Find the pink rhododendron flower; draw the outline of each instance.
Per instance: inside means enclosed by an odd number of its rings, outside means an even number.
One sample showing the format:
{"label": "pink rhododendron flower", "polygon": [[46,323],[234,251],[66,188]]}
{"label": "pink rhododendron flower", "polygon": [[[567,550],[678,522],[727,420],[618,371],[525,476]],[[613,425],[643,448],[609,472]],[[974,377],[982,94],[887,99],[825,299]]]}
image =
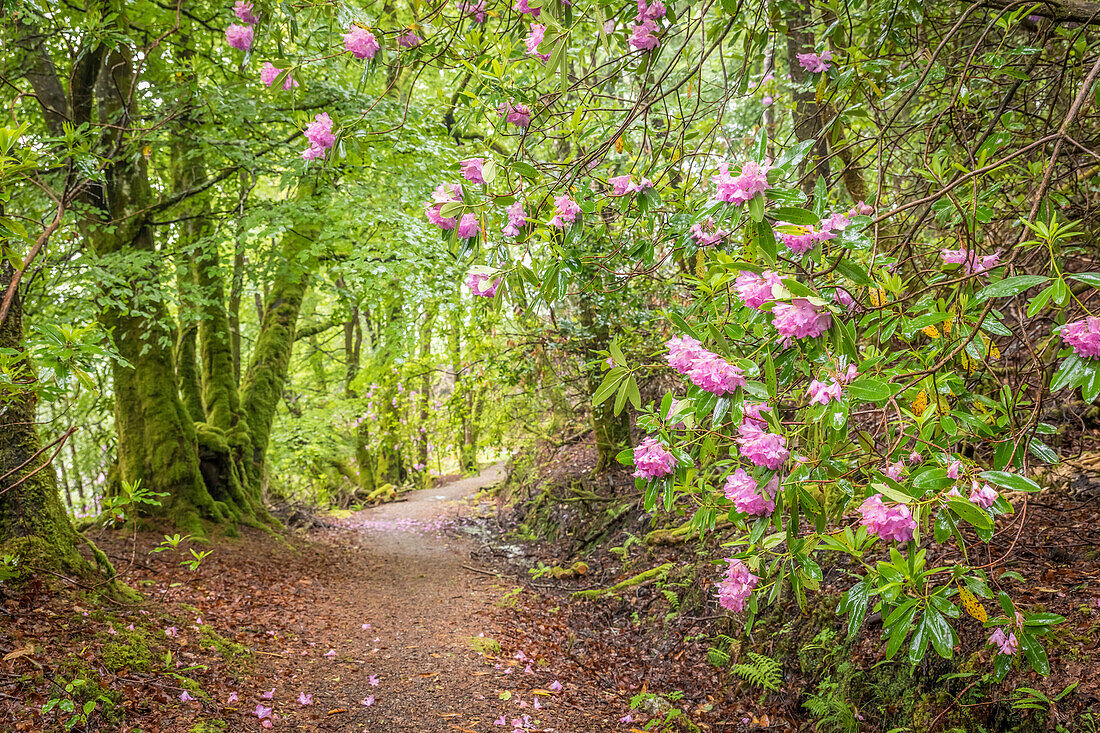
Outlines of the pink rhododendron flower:
{"label": "pink rhododendron flower", "polygon": [[306,160],[314,160],[324,157],[326,151],[334,146],[335,136],[332,131],[332,121],[327,113],[320,113],[315,116],[315,120],[308,126],[304,133],[311,146],[302,152],[302,157]]}
{"label": "pink rhododendron flower", "polygon": [[1100,317],[1088,316],[1082,319],[1067,324],[1061,328],[1061,339],[1080,357],[1086,359],[1093,359],[1100,358]]}
{"label": "pink rhododendron flower", "polygon": [[[804,253],[821,243],[833,239],[837,235],[826,229],[818,230],[811,226],[798,226],[799,233],[791,234],[777,232],[780,238],[791,251],[798,254]],[[777,222],[777,226],[796,226],[785,222]]]}
{"label": "pink rhododendron flower", "polygon": [[742,164],[740,175],[734,176],[730,175],[727,163],[722,163],[719,167],[719,173],[712,176],[712,181],[716,186],[717,190],[715,196],[717,200],[735,204],[747,202],[756,196],[771,188],[765,177],[770,167],[751,161]]}
{"label": "pink rhododendron flower", "polygon": [[574,222],[581,209],[571,197],[567,195],[554,197],[555,207],[555,213],[549,222],[550,225],[559,228],[564,228]]}
{"label": "pink rhododendron flower", "polygon": [[[266,87],[270,87],[284,70],[274,66],[270,62],[266,62],[260,72],[260,77],[261,81]],[[284,81],[283,87],[286,91],[300,84],[288,74]]]}
{"label": "pink rhododendron flower", "polygon": [[835,212],[828,217],[821,220],[820,227],[822,230],[843,232],[850,224],[849,215],[846,213]]}
{"label": "pink rhododendron flower", "polygon": [[774,299],[773,286],[783,287],[780,277],[774,272],[767,270],[760,274],[744,271],[736,278],[734,285],[740,300],[748,307],[759,310],[761,305]]}
{"label": "pink rhododendron flower", "polygon": [[918,451],[914,451],[909,454],[908,459],[910,463],[915,465],[923,462],[923,457]]}
{"label": "pink rhododendron flower", "polygon": [[458,9],[463,13],[471,18],[475,24],[483,24],[487,18],[486,9],[486,0],[481,0],[477,3],[467,2],[459,2]]}
{"label": "pink rhododendron flower", "polygon": [[848,218],[858,215],[869,216],[874,212],[874,208],[866,203],[861,199],[854,207],[847,212]]}
{"label": "pink rhododendron flower", "polygon": [[301,692],[298,699],[300,706],[309,706],[313,704],[312,695]]}
{"label": "pink rhododendron flower", "polygon": [[947,470],[946,474],[948,478],[954,479],[958,479],[962,465],[961,461],[957,460],[951,464]]}
{"label": "pink rhododendron flower", "polygon": [[722,581],[716,584],[719,596],[719,603],[721,607],[735,612],[741,612],[745,607],[753,589],[758,584],[759,580],[740,559],[727,559],[729,565]]}
{"label": "pink rhododendron flower", "polygon": [[229,46],[243,51],[247,51],[251,48],[254,38],[254,31],[252,25],[245,25],[231,24],[226,30],[225,35]]}
{"label": "pink rhododendron flower", "polygon": [[560,691],[563,689],[561,683],[557,680],[553,681],[548,687],[549,690],[554,691]]}
{"label": "pink rhododendron flower", "polygon": [[968,275],[979,274],[995,267],[999,264],[1000,255],[996,253],[978,258],[977,253],[964,248],[957,250],[943,249],[941,254],[944,264],[963,264],[963,271]]}
{"label": "pink rhododendron flower", "polygon": [[498,113],[507,120],[506,122],[525,128],[530,124],[531,114],[529,107],[521,104],[517,105],[510,102],[500,104],[498,108]]}
{"label": "pink rhododendron flower", "polygon": [[440,184],[432,193],[432,202],[426,207],[426,216],[430,222],[444,230],[449,230],[454,228],[459,221],[454,217],[446,218],[442,217],[440,212],[445,203],[462,202],[463,192],[461,184],[449,184]]}
{"label": "pink rhododendron flower", "polygon": [[528,3],[528,0],[517,0],[514,6],[515,10],[520,13],[529,15],[533,18],[538,18],[542,8],[531,8]]}
{"label": "pink rhododendron flower", "polygon": [[374,34],[368,30],[356,25],[352,25],[347,33],[341,34],[345,42],[345,50],[349,52],[357,59],[373,59],[380,46]]}
{"label": "pink rhododendron flower", "polygon": [[998,492],[986,484],[981,483],[973,480],[971,493],[969,495],[969,501],[979,506],[984,509],[987,509],[993,505],[998,497]]}
{"label": "pink rhododendron flower", "polygon": [[466,284],[475,296],[490,298],[494,297],[500,283],[500,278],[493,279],[489,275],[481,273],[470,273],[466,280]]}
{"label": "pink rhododendron flower", "polygon": [[372,706],[375,700],[373,694],[368,696],[360,702],[364,706]]}
{"label": "pink rhododendron flower", "polygon": [[622,175],[620,176],[612,177],[608,179],[608,183],[612,185],[612,189],[611,196],[624,196],[634,191],[634,185],[630,175]]}
{"label": "pink rhododendron flower", "polygon": [[233,8],[236,16],[241,22],[247,25],[253,25],[258,22],[258,18],[253,12],[253,3],[242,0],[237,0]]}
{"label": "pink rhododendron flower", "polygon": [[807,71],[811,73],[822,73],[827,71],[831,66],[827,62],[833,59],[831,50],[825,50],[822,54],[810,53],[804,53],[796,54],[798,63]]}
{"label": "pink rhododendron flower", "polygon": [[186,702],[193,701],[196,699],[190,695],[188,691],[185,690],[180,694],[179,699],[182,702]]}
{"label": "pink rhododendron flower", "polygon": [[458,226],[456,233],[458,237],[466,239],[472,238],[478,236],[481,232],[478,218],[476,214],[472,212],[468,212],[463,214]]}
{"label": "pink rhododendron flower", "polygon": [[769,408],[768,404],[763,402],[756,403],[744,403],[742,407],[743,415],[743,419],[741,430],[747,431],[752,430],[765,431],[768,427],[768,423],[760,414]]}
{"label": "pink rhododendron flower", "polygon": [[762,105],[766,107],[773,105],[775,101],[773,97],[769,95],[765,95],[761,100]]}
{"label": "pink rhododendron flower", "polygon": [[698,340],[688,336],[670,338],[665,344],[669,351],[665,359],[671,367],[680,374],[687,375],[696,359],[703,353],[707,353]]}
{"label": "pink rhododendron flower", "polygon": [[369,684],[372,686],[379,686],[379,676],[376,674],[370,674],[368,680]]}
{"label": "pink rhododendron flower", "polygon": [[486,182],[483,177],[483,167],[486,161],[482,158],[473,158],[460,161],[461,174],[465,179],[477,184],[485,184]]}
{"label": "pink rhododendron flower", "polygon": [[911,540],[916,529],[916,525],[907,506],[903,505],[887,506],[882,502],[882,493],[878,493],[864,500],[859,509],[862,515],[861,524],[867,528],[869,532],[883,539],[904,542]]}
{"label": "pink rhododendron flower", "polygon": [[633,475],[638,478],[651,479],[663,477],[674,472],[676,464],[676,459],[657,438],[648,437],[635,447],[633,452],[636,469]]}
{"label": "pink rhododendron flower", "polygon": [[846,290],[842,288],[837,288],[833,290],[832,297],[834,301],[843,306],[849,310],[852,310],[856,305],[855,301],[851,294]]}
{"label": "pink rhododendron flower", "polygon": [[810,396],[808,405],[819,404],[825,405],[832,400],[839,400],[841,396],[841,385],[835,381],[827,385],[824,381],[812,380],[808,388],[808,392]]}
{"label": "pink rhododendron flower", "polygon": [[521,232],[522,227],[526,225],[526,214],[521,201],[517,201],[505,208],[508,216],[508,223],[503,227],[502,232],[505,236],[511,237],[518,236]]}
{"label": "pink rhododendron flower", "polygon": [[267,708],[258,703],[254,711],[254,715],[258,718],[262,720],[270,718],[274,708]]}
{"label": "pink rhododendron flower", "polygon": [[731,233],[718,228],[713,220],[708,217],[704,221],[694,224],[690,231],[692,237],[698,245],[703,247],[716,245]]}
{"label": "pink rhododendron flower", "polygon": [[660,29],[654,20],[647,18],[640,23],[636,24],[631,27],[631,35],[628,39],[628,44],[635,49],[641,51],[649,51],[655,49],[659,44],[659,40],[654,33]]}
{"label": "pink rhododendron flower", "polygon": [[403,48],[414,48],[420,45],[424,41],[414,31],[410,29],[398,37],[397,41],[399,46]]}
{"label": "pink rhododendron flower", "polygon": [[1005,634],[1003,628],[999,627],[991,634],[988,640],[989,645],[998,647],[998,654],[1009,656],[1014,656],[1018,649],[1018,641],[1013,633]]}
{"label": "pink rhododendron flower", "polygon": [[739,467],[734,473],[727,477],[724,489],[724,496],[732,502],[737,511],[752,516],[769,516],[774,512],[775,506],[774,497],[779,481],[778,477],[773,477],[772,481],[765,487],[763,491],[759,490],[757,481]]}
{"label": "pink rhododendron flower", "polygon": [[639,23],[646,18],[654,20],[662,18],[666,15],[667,10],[664,4],[659,0],[654,0],[652,4],[647,4],[645,0],[637,0],[637,10],[636,19]]}
{"label": "pink rhododendron flower", "polygon": [[750,423],[742,422],[736,442],[740,445],[740,454],[755,465],[775,470],[779,469],[788,459],[790,454],[786,447],[786,436],[766,432],[757,428]]}
{"label": "pink rhododendron flower", "polygon": [[904,471],[905,467],[903,462],[899,461],[888,465],[882,470],[884,474],[895,481],[900,479]]}
{"label": "pink rhododendron flower", "polygon": [[231,692],[227,699],[227,703],[236,703],[240,700],[237,692]]}
{"label": "pink rhododendron flower", "polygon": [[333,649],[331,649],[323,655],[328,658],[334,658],[336,655],[336,651]]}
{"label": "pink rhododendron flower", "polygon": [[739,367],[731,364],[721,357],[708,351],[703,350],[693,362],[687,374],[692,383],[700,388],[718,395],[726,394],[746,385],[743,372]]}
{"label": "pink rhododendron flower", "polygon": [[849,364],[845,370],[836,374],[836,381],[843,385],[851,384],[859,375],[858,369],[855,364]]}
{"label": "pink rhododendron flower", "polygon": [[167,637],[176,638],[178,635],[178,628],[173,626],[168,627],[164,630]]}
{"label": "pink rhododendron flower", "polygon": [[530,33],[525,40],[525,45],[527,54],[535,56],[544,63],[549,59],[550,55],[541,53],[537,50],[539,45],[544,39],[546,25],[542,24],[531,24]]}
{"label": "pink rhododendron flower", "polygon": [[794,299],[791,303],[777,303],[772,311],[773,323],[780,335],[784,337],[784,342],[789,343],[790,339],[815,338],[826,332],[832,324],[832,318],[828,311],[819,311],[808,299]]}
{"label": "pink rhododendron flower", "polygon": [[273,699],[275,691],[274,686],[271,690],[263,692],[261,696],[264,699]]}

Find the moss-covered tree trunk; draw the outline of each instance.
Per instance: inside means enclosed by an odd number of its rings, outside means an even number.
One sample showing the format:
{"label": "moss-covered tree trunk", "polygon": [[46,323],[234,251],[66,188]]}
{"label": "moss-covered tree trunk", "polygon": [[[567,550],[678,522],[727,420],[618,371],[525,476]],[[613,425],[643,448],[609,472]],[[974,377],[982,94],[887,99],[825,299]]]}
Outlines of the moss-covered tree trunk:
{"label": "moss-covered tree trunk", "polygon": [[298,222],[284,234],[281,245],[283,261],[271,286],[263,311],[260,328],[248,367],[242,380],[240,398],[242,415],[247,424],[251,443],[251,457],[245,462],[249,485],[257,492],[262,485],[266,454],[278,404],[282,396],[294,343],[298,318],[309,280],[309,271],[301,264],[301,258],[320,233],[320,222],[311,206],[314,190],[312,182],[302,181],[297,194]]}
{"label": "moss-covered tree trunk", "polygon": [[[37,431],[36,396],[33,388],[37,374],[23,346],[22,298],[17,294],[4,321],[0,325],[0,349],[11,350],[16,356],[13,376],[26,388],[16,391],[5,391],[0,398],[0,551],[20,556],[22,566],[43,567],[59,572],[88,576],[95,568],[79,553],[79,547],[86,542],[74,529],[61,502],[51,458],[55,450],[43,445]],[[6,292],[14,273],[9,259],[0,261],[0,297]],[[95,552],[103,568],[110,572],[110,565],[101,553]]]}
{"label": "moss-covered tree trunk", "polygon": [[[630,446],[630,430],[629,415],[626,410],[616,416],[613,409],[613,401],[609,400],[599,404],[591,404],[591,422],[597,453],[596,473],[601,472],[614,466],[617,454],[625,447]],[[595,394],[603,379],[603,373],[594,361],[597,351],[606,351],[611,344],[610,325],[606,319],[606,309],[601,309],[592,294],[583,294],[580,300],[580,321],[586,332],[582,357],[589,396]]]}
{"label": "moss-covered tree trunk", "polygon": [[471,431],[472,395],[464,375],[462,351],[463,311],[461,300],[452,311],[448,347],[450,353],[451,367],[453,376],[452,413],[456,416],[455,453],[461,473],[477,472],[476,454],[476,441],[471,441]]}
{"label": "moss-covered tree trunk", "polygon": [[417,456],[417,470],[420,476],[422,485],[426,488],[431,486],[431,479],[428,467],[429,454],[428,447],[429,438],[428,427],[431,392],[431,343],[437,308],[433,305],[425,314],[425,319],[420,331],[419,366],[420,372],[418,403],[418,429],[416,434]]}

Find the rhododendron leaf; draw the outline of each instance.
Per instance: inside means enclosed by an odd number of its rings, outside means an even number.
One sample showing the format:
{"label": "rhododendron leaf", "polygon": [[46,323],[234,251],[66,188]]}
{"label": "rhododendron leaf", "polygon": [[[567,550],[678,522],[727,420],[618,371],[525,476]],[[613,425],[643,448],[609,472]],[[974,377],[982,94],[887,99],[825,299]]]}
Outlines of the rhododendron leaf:
{"label": "rhododendron leaf", "polygon": [[1083,378],[1087,378],[1087,360],[1083,360],[1076,354],[1071,354],[1061,364],[1052,379],[1050,387],[1050,392],[1056,392],[1067,387],[1078,386]]}
{"label": "rhododendron leaf", "polygon": [[1028,448],[1031,453],[1044,462],[1050,464],[1055,464],[1060,462],[1060,457],[1047,445],[1038,439],[1032,438],[1029,442]]}
{"label": "rhododendron leaf", "polygon": [[953,536],[961,543],[962,539],[958,532],[956,521],[950,511],[945,510],[941,510],[935,519],[933,530],[933,536],[936,542],[940,543],[945,542]]}
{"label": "rhododendron leaf", "polygon": [[1082,395],[1085,402],[1091,404],[1100,393],[1100,361],[1091,358],[1085,366],[1086,378],[1082,380]]}
{"label": "rhododendron leaf", "polygon": [[537,179],[539,175],[538,171],[531,164],[521,161],[516,161],[511,164],[511,169],[523,177],[530,179]]}
{"label": "rhododendron leaf", "polygon": [[628,398],[635,409],[641,409],[641,400],[639,388],[635,378],[632,374],[627,382],[626,390]]}
{"label": "rhododendron leaf", "polygon": [[926,653],[931,640],[931,633],[928,618],[929,614],[935,612],[928,610],[921,618],[917,624],[909,647],[908,656],[910,662],[915,663],[921,661]]}
{"label": "rhododendron leaf", "polygon": [[1004,297],[1016,295],[1032,287],[1049,281],[1051,277],[1034,275],[1020,275],[1005,279],[987,286],[974,296],[973,303],[979,303],[991,298]]}
{"label": "rhododendron leaf", "polygon": [[940,656],[946,659],[951,659],[953,655],[953,648],[957,641],[955,633],[951,626],[939,612],[929,609],[924,616],[930,635],[933,647]]}
{"label": "rhododendron leaf", "polygon": [[1066,621],[1065,617],[1053,613],[1045,612],[1030,612],[1025,615],[1025,626],[1047,626],[1060,624]]}
{"label": "rhododendron leaf", "polygon": [[1041,490],[1041,487],[1033,481],[1020,474],[1000,471],[985,471],[979,474],[979,477],[988,482],[1000,487],[1012,490],[1028,492],[1036,492]]}
{"label": "rhododendron leaf", "polygon": [[913,486],[922,496],[925,492],[932,491],[936,491],[947,488],[953,484],[955,480],[948,477],[944,468],[933,467],[918,471],[912,475],[911,480]]}
{"label": "rhododendron leaf", "polygon": [[754,239],[765,259],[770,264],[774,264],[777,259],[777,245],[774,233],[770,224],[766,221],[758,220],[755,226],[755,235]]}
{"label": "rhododendron leaf", "polygon": [[1033,670],[1038,673],[1044,676],[1049,675],[1049,664],[1047,656],[1041,644],[1037,638],[1031,634],[1026,632],[1019,632],[1018,637],[1019,645]]}
{"label": "rhododendron leaf", "polygon": [[948,502],[948,507],[958,516],[972,526],[977,530],[987,530],[992,529],[993,525],[992,521],[988,514],[977,506],[964,498],[956,497],[951,497]]}
{"label": "rhododendron leaf", "polygon": [[[782,172],[792,169],[797,168],[816,142],[811,139],[797,143],[781,153],[771,168]],[[795,192],[794,196],[798,199],[804,199],[800,192]]]}
{"label": "rhododendron leaf", "polygon": [[613,413],[616,416],[620,414],[626,403],[629,384],[629,380],[623,380],[619,387],[614,404]]}
{"label": "rhododendron leaf", "polygon": [[1066,275],[1071,279],[1087,284],[1095,288],[1100,289],[1100,273],[1075,273]]}
{"label": "rhododendron leaf", "polygon": [[824,176],[819,174],[815,183],[813,202],[813,210],[819,217],[824,215],[826,208],[829,204],[827,183]]}
{"label": "rhododendron leaf", "polygon": [[622,381],[629,372],[624,366],[616,366],[609,370],[605,376],[603,381],[592,397],[592,401],[594,405],[599,405],[608,399],[611,395],[615,393]]}
{"label": "rhododendron leaf", "polygon": [[852,398],[869,402],[882,402],[894,395],[896,390],[900,389],[901,385],[894,385],[874,379],[858,379],[847,386],[846,390]]}
{"label": "rhododendron leaf", "polygon": [[1012,336],[1013,334],[994,313],[995,311],[989,314],[982,322],[981,326],[981,330],[997,336]]}
{"label": "rhododendron leaf", "polygon": [[798,207],[780,207],[769,212],[776,220],[789,222],[796,225],[806,225],[810,226],[820,224],[820,219],[814,212]]}
{"label": "rhododendron leaf", "polygon": [[448,202],[441,205],[438,212],[441,218],[452,218],[459,214],[463,213],[466,205],[462,202]]}
{"label": "rhododendron leaf", "polygon": [[699,335],[694,329],[683,317],[676,313],[671,311],[666,311],[665,316],[682,332],[698,341],[702,340]]}
{"label": "rhododendron leaf", "polygon": [[758,194],[748,201],[748,210],[751,218],[758,223],[762,223],[764,218],[765,201],[762,194]]}

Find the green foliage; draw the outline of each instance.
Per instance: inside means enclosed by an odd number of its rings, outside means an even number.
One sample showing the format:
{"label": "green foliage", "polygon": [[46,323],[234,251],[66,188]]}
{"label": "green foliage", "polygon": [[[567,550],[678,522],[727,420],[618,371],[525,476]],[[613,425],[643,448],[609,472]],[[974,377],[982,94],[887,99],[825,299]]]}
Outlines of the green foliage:
{"label": "green foliage", "polygon": [[753,652],[747,652],[749,662],[734,664],[729,668],[733,673],[755,686],[772,691],[780,691],[783,680],[782,662],[764,655]]}

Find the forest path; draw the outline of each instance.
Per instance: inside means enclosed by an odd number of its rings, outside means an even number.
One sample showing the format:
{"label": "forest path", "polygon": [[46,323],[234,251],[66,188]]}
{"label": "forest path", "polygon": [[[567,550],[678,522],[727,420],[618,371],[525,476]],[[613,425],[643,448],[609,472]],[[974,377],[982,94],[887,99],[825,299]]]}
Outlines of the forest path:
{"label": "forest path", "polygon": [[[474,477],[404,495],[405,500],[363,510],[337,521],[337,528],[313,537],[346,551],[343,583],[333,584],[328,573],[297,582],[312,586],[313,605],[306,604],[302,640],[314,645],[296,656],[268,657],[270,676],[264,686],[275,685],[279,727],[315,731],[413,732],[531,730],[568,732],[613,730],[566,701],[579,690],[551,691],[555,681],[553,670],[525,660],[491,658],[477,653],[478,645],[499,639],[500,598],[516,585],[494,575],[493,569],[472,570],[471,541],[446,533],[447,525],[476,510],[475,493],[504,479],[499,464]],[[295,699],[299,691],[314,695],[312,706],[300,706]]]}

